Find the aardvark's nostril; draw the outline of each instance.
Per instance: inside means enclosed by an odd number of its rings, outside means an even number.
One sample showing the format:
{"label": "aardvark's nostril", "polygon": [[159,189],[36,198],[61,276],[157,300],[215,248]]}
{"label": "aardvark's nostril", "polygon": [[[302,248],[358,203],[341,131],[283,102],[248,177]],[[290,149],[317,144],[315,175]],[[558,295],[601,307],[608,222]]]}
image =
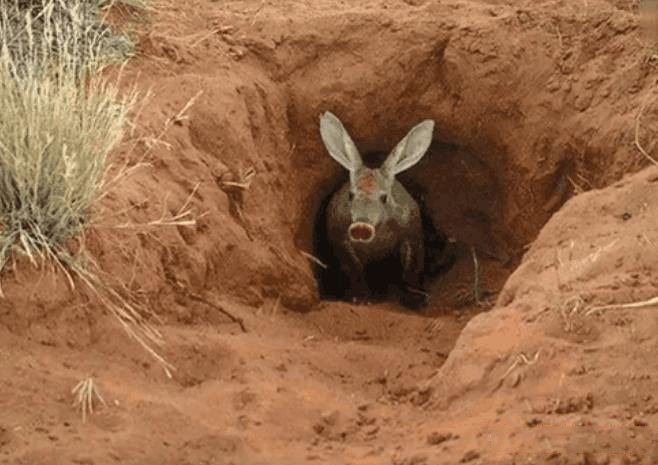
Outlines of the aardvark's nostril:
{"label": "aardvark's nostril", "polygon": [[349,231],[350,238],[354,241],[367,242],[373,239],[375,233],[375,229],[372,225],[365,223],[358,222],[360,223],[354,223],[350,226]]}

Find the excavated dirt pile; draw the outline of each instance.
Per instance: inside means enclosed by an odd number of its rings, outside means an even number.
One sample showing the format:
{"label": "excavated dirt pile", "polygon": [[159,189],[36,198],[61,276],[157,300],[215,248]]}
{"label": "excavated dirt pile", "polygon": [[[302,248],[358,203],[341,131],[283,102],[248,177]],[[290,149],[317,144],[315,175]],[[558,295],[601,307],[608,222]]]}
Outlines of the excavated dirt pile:
{"label": "excavated dirt pile", "polygon": [[[121,81],[151,94],[112,161],[134,167],[95,208],[96,220],[85,236],[86,247],[114,285],[151,310],[165,341],[159,352],[176,367],[171,378],[94,300],[68,288],[62,277],[21,265],[4,273],[0,323],[0,463],[49,464],[430,464],[641,464],[658,463],[657,369],[658,319],[658,169],[651,160],[658,120],[656,52],[641,41],[635,1],[477,1],[196,1],[158,3],[157,9],[116,17],[140,32],[139,52],[123,72]],[[424,160],[399,177],[424,207],[427,233],[435,238],[429,254],[432,265],[448,264],[428,279],[429,307],[417,313],[403,308],[394,299],[362,307],[339,300],[314,257],[331,264],[319,223],[327,199],[347,175],[327,154],[319,138],[319,115],[328,109],[340,117],[361,150],[390,150],[414,124],[429,117],[436,121],[434,140]],[[84,424],[72,404],[71,387],[91,375],[105,401]],[[165,219],[190,210],[195,224],[168,225]]]}

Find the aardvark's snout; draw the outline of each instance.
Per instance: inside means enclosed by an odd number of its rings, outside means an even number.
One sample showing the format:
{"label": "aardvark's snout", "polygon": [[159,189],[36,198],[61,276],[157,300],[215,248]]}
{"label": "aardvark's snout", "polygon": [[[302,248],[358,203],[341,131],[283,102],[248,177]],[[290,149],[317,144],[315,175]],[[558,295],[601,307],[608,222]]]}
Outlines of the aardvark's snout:
{"label": "aardvark's snout", "polygon": [[361,222],[356,222],[351,224],[348,230],[349,236],[352,241],[365,242],[370,242],[374,238],[375,234],[375,228],[371,225],[367,223]]}

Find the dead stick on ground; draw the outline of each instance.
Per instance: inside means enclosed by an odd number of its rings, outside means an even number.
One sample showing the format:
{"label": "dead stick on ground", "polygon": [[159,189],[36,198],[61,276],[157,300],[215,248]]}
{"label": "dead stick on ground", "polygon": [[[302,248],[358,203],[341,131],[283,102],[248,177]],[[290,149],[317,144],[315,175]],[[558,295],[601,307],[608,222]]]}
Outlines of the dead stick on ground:
{"label": "dead stick on ground", "polygon": [[639,138],[640,120],[641,122],[642,114],[647,105],[645,102],[640,108],[638,114],[636,118],[635,127],[635,144],[637,148],[643,156],[655,165],[658,165],[658,161],[648,154],[641,144]]}
{"label": "dead stick on ground", "polygon": [[540,353],[541,349],[535,352],[534,356],[529,357],[522,352],[517,355],[514,361],[502,376],[500,377],[498,382],[491,392],[493,392],[499,389],[503,384],[508,375],[514,371],[517,367],[521,365],[530,366],[536,364],[539,358]]}
{"label": "dead stick on ground", "polygon": [[594,313],[612,309],[632,309],[645,308],[654,306],[658,306],[658,296],[657,296],[650,299],[643,301],[629,303],[623,304],[614,304],[602,306],[594,307],[590,308],[585,314],[589,316]]}
{"label": "dead stick on ground", "polygon": [[328,265],[323,262],[318,258],[302,250],[301,253],[304,256],[308,259],[324,269],[328,269]]}
{"label": "dead stick on ground", "polygon": [[192,299],[205,304],[213,308],[214,308],[227,317],[233,322],[239,325],[243,333],[248,333],[243,319],[234,315],[219,305],[214,304],[206,299],[196,294],[187,291],[186,294]]}
{"label": "dead stick on ground", "polygon": [[471,245],[471,252],[474,264],[474,286],[473,293],[474,297],[475,305],[479,306],[481,303],[480,280],[480,268],[475,247]]}

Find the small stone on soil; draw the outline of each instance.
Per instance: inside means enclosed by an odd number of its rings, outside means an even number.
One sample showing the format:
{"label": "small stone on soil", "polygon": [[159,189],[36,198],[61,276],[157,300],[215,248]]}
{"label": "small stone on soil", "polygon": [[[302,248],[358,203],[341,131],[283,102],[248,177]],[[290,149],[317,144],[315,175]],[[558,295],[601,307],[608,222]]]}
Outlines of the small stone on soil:
{"label": "small stone on soil", "polygon": [[478,452],[474,450],[469,450],[471,451],[466,452],[460,461],[460,463],[466,463],[470,462],[479,458],[480,456],[479,452]]}
{"label": "small stone on soil", "polygon": [[379,432],[379,426],[375,426],[365,431],[366,435],[370,436],[375,435]]}
{"label": "small stone on soil", "polygon": [[282,372],[287,372],[287,368],[285,364],[283,363],[279,363],[281,364],[277,364],[275,367],[276,370]]}
{"label": "small stone on soil", "polygon": [[323,412],[321,416],[324,423],[332,426],[337,424],[340,413],[336,410],[332,411]]}
{"label": "small stone on soil", "polygon": [[429,401],[431,397],[432,393],[432,388],[426,388],[419,390],[413,400],[413,404],[417,406],[421,406]]}
{"label": "small stone on soil", "polygon": [[458,437],[450,433],[442,433],[434,432],[429,434],[427,438],[427,443],[430,445],[438,445],[449,440],[456,439]]}
{"label": "small stone on soil", "polygon": [[526,422],[526,425],[531,428],[539,425],[542,424],[542,420],[538,418],[532,418]]}

